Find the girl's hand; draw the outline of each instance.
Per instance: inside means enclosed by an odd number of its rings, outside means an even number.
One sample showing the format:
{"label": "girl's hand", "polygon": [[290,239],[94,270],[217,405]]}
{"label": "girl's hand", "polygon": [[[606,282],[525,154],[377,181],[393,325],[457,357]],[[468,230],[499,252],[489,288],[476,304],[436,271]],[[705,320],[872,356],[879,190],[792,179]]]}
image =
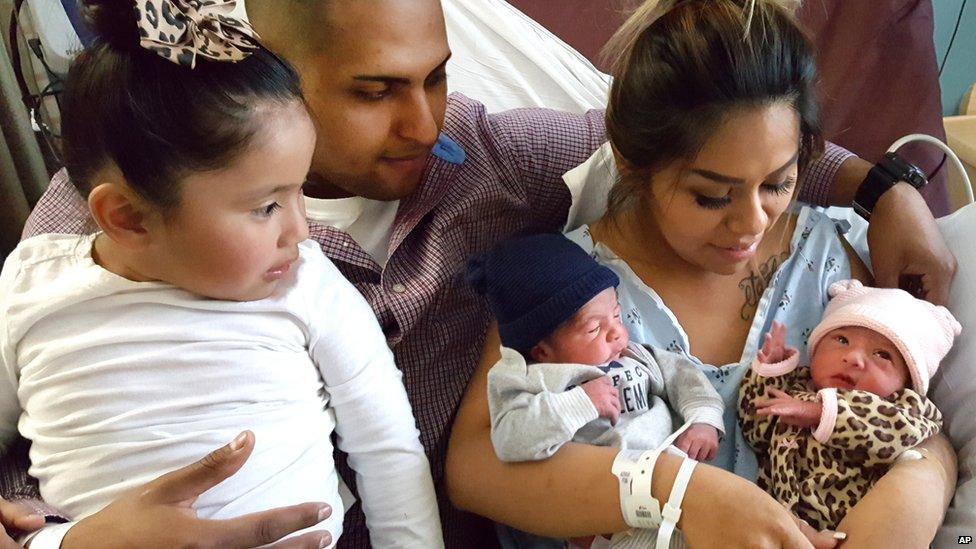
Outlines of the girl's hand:
{"label": "girl's hand", "polygon": [[709,425],[700,423],[697,423],[692,425],[676,439],[674,445],[683,451],[691,458],[698,461],[707,461],[713,459],[717,452],[719,444],[717,429]]}
{"label": "girl's hand", "polygon": [[761,349],[758,353],[758,357],[761,362],[768,364],[772,364],[780,362],[788,358],[798,352],[796,348],[786,346],[785,341],[785,326],[779,322],[773,321],[770,331],[765,335],[763,345]]}
{"label": "girl's hand", "polygon": [[784,423],[802,428],[815,428],[819,425],[822,412],[822,403],[799,400],[788,394],[778,389],[770,387],[767,391],[771,397],[755,399],[756,413],[760,416],[778,416]]}

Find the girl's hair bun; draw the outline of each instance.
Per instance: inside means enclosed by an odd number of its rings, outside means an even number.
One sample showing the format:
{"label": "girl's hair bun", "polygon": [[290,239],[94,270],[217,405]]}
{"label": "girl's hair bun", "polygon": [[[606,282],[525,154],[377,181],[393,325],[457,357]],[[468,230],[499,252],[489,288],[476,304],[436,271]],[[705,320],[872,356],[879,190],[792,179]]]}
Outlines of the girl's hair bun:
{"label": "girl's hair bun", "polygon": [[79,0],[92,31],[104,42],[118,49],[127,49],[139,47],[140,34],[137,25],[137,15],[135,2],[131,0]]}

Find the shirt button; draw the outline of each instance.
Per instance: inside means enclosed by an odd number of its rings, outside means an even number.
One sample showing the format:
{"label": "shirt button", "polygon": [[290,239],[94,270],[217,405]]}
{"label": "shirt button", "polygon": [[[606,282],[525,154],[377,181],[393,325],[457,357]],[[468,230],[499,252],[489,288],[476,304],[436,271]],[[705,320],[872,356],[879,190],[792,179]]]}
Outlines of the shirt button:
{"label": "shirt button", "polygon": [[404,293],[406,291],[406,287],[403,284],[397,283],[392,286],[392,289],[394,293],[400,294]]}

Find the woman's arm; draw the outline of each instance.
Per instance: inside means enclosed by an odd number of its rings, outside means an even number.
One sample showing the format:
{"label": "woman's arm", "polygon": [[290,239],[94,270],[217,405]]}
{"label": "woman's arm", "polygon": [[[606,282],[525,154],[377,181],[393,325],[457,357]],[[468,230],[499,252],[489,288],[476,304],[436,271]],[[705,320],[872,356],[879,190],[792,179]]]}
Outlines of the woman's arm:
{"label": "woman's arm", "polygon": [[[487,400],[487,372],[499,357],[497,328],[489,331],[479,368],[470,382],[454,423],[447,456],[447,488],[452,501],[456,506],[526,531],[554,537],[569,537],[627,530],[620,509],[617,481],[610,471],[617,449],[569,443],[548,460],[526,463],[503,463],[497,459],[490,441],[490,424]],[[735,546],[809,548],[809,544],[784,508],[750,482],[708,465],[698,464],[685,495],[679,527],[693,547],[722,547]],[[662,454],[655,468],[651,491],[657,501],[667,501],[681,458]]]}
{"label": "woman's arm", "polygon": [[939,434],[916,447],[925,453],[926,459],[897,462],[848,513],[837,529],[848,534],[844,545],[845,549],[864,547],[928,547],[933,539],[953,496],[957,477],[956,455],[945,436]]}

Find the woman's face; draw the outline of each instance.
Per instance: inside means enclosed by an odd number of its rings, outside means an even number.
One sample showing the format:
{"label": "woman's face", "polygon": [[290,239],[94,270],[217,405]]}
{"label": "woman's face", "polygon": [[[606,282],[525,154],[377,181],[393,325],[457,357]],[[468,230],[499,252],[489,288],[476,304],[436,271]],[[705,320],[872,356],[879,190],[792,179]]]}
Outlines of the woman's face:
{"label": "woman's face", "polygon": [[725,275],[737,273],[754,256],[764,235],[789,205],[797,178],[800,134],[798,114],[784,102],[769,106],[737,111],[728,117],[706,143],[698,155],[689,162],[679,161],[652,176],[649,201],[651,212],[646,221],[654,224],[666,243],[682,261],[705,271]]}

